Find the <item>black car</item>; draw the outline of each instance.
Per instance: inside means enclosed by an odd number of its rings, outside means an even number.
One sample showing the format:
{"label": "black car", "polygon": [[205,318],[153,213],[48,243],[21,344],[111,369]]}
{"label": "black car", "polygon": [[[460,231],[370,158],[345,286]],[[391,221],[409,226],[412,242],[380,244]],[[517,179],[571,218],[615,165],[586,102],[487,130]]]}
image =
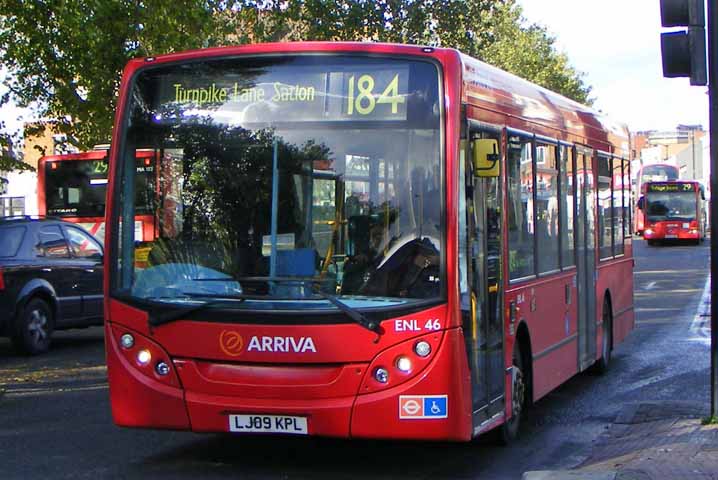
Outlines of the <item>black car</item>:
{"label": "black car", "polygon": [[103,248],[97,240],[80,226],[60,220],[45,218],[13,218],[0,218],[0,334],[10,337],[15,347],[25,353],[36,354],[48,351],[53,330],[101,325],[103,320]]}

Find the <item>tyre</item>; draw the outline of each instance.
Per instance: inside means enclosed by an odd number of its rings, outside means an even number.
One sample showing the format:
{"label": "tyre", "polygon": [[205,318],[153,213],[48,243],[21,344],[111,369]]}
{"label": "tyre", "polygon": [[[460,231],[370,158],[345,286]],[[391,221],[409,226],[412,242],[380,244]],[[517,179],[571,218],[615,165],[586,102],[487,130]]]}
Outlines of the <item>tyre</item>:
{"label": "tyre", "polygon": [[597,374],[603,374],[608,371],[610,364],[612,348],[612,311],[610,302],[607,297],[604,301],[602,316],[602,345],[601,358],[599,358],[593,366],[593,372]]}
{"label": "tyre", "polygon": [[528,381],[526,365],[523,355],[517,342],[514,347],[513,357],[512,387],[511,391],[512,417],[504,422],[497,430],[498,443],[506,446],[518,438],[521,423],[526,414],[528,391]]}
{"label": "tyre", "polygon": [[46,352],[50,346],[54,323],[53,313],[51,308],[45,301],[39,298],[32,298],[19,313],[15,321],[11,339],[14,346],[17,350],[23,353],[34,355]]}
{"label": "tyre", "polygon": [[647,240],[647,245],[650,246],[655,246],[657,244],[655,240]]}

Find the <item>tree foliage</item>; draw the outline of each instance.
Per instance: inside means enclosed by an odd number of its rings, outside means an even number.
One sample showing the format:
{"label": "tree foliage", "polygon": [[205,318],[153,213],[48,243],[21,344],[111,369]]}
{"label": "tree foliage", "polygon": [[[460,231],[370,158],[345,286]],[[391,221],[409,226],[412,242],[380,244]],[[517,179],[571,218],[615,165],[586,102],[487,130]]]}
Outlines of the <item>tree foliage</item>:
{"label": "tree foliage", "polygon": [[202,47],[270,41],[321,40],[368,40],[453,47],[582,102],[587,102],[590,89],[568,62],[566,56],[556,50],[553,38],[540,26],[522,24],[521,9],[511,0],[152,0],[0,0],[0,61],[10,73],[5,82],[9,91],[0,101],[0,106],[11,98],[21,106],[35,106],[39,117],[56,119],[58,131],[66,134],[70,142],[82,149],[108,141],[111,135],[116,97],[123,67],[130,58],[156,55]]}

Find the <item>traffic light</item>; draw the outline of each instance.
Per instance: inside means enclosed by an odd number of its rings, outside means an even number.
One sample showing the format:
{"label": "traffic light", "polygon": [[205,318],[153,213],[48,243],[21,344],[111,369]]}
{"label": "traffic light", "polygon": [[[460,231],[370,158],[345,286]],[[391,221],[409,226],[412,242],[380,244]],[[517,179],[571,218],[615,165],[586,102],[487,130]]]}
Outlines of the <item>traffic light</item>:
{"label": "traffic light", "polygon": [[686,29],[661,34],[661,47],[663,66],[663,76],[668,77],[690,77],[690,85],[707,85],[705,22],[704,0],[660,0],[661,22],[663,27],[686,27]]}

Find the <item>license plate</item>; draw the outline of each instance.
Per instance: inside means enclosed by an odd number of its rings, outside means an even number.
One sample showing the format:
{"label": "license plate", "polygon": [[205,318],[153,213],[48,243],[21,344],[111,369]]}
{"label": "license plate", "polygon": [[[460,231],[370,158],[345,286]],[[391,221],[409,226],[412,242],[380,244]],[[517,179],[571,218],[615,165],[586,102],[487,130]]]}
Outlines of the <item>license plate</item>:
{"label": "license plate", "polygon": [[678,236],[674,234],[669,234],[665,235],[665,238],[668,239],[674,239],[678,238]]}
{"label": "license plate", "polygon": [[307,417],[268,415],[229,415],[229,431],[241,433],[273,433],[308,435]]}

